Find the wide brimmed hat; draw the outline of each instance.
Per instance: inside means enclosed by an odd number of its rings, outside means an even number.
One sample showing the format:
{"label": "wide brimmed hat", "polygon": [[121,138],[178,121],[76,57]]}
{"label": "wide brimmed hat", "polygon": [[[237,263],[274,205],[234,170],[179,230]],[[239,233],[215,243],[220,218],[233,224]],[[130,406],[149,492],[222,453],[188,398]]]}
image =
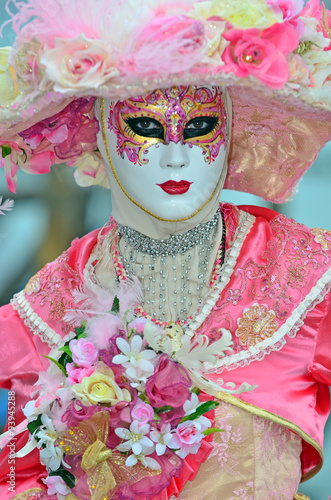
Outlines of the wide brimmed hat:
{"label": "wide brimmed hat", "polygon": [[316,0],[311,0],[304,8],[302,0],[220,0],[202,1],[184,0],[177,2],[170,0],[109,0],[23,0],[9,3],[12,27],[17,36],[13,47],[0,49],[0,145],[9,188],[14,192],[18,167],[36,174],[48,171],[53,163],[65,162],[76,168],[76,179],[81,185],[106,184],[103,161],[96,151],[96,136],[98,124],[93,114],[93,104],[96,97],[108,97],[115,101],[177,85],[214,85],[228,87],[233,105],[233,126],[228,174],[225,187],[255,194],[274,202],[283,202],[295,194],[296,184],[315,159],[319,151],[331,137],[331,14]]}

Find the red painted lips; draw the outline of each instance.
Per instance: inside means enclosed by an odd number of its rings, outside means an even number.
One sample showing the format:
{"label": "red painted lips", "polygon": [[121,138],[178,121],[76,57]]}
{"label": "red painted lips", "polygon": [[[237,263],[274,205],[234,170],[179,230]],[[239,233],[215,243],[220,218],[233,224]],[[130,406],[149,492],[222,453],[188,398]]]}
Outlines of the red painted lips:
{"label": "red painted lips", "polygon": [[159,186],[168,194],[173,195],[178,195],[186,193],[189,189],[192,183],[184,180],[178,182],[171,180],[161,184],[156,184]]}

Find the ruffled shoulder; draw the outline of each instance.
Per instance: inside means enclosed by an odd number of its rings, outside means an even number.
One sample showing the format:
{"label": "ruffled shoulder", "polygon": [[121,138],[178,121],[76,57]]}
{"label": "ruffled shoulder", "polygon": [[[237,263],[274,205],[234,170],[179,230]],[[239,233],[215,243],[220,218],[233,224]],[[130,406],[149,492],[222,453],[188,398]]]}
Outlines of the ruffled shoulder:
{"label": "ruffled shoulder", "polygon": [[72,292],[76,289],[81,287],[84,281],[83,270],[98,239],[100,231],[96,230],[79,239],[75,239],[69,248],[54,261],[49,263],[31,278],[23,290],[14,296],[12,300],[12,305],[29,329],[38,336],[52,348],[58,344],[63,336],[71,330],[71,324],[63,321],[66,310],[74,307]]}

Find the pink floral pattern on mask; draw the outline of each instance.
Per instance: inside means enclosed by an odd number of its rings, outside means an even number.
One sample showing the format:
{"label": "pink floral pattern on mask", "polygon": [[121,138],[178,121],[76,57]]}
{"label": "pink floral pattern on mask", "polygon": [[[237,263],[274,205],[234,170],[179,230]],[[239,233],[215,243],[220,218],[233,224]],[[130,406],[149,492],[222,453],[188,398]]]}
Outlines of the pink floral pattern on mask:
{"label": "pink floral pattern on mask", "polygon": [[[108,125],[109,129],[115,133],[117,138],[117,152],[123,159],[125,154],[130,161],[140,165],[148,163],[148,159],[142,156],[147,154],[150,147],[161,142],[167,145],[171,142],[198,146],[202,148],[206,163],[209,164],[217,158],[222,144],[226,147],[227,142],[226,125],[226,112],[220,87],[204,87],[182,86],[163,89],[158,89],[146,96],[140,96],[115,103],[110,106]],[[140,136],[133,131],[127,122],[131,118],[139,118],[154,119],[164,128],[164,138]],[[188,138],[184,138],[184,129],[193,118],[216,117],[218,121],[213,129],[207,134]]]}

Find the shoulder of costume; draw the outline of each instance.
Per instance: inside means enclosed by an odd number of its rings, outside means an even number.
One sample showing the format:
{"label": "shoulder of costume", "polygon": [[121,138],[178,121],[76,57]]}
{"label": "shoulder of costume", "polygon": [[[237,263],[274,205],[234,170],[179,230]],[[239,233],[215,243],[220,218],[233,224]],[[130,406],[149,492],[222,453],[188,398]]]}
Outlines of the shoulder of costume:
{"label": "shoulder of costume", "polygon": [[[306,320],[307,315],[329,296],[331,285],[331,232],[320,228],[310,229],[304,225],[271,210],[258,207],[238,207],[238,225],[228,249],[220,278],[211,294],[211,298],[203,309],[205,320],[198,325],[198,334],[213,335],[217,341],[219,329],[224,328],[230,331],[234,345],[233,354],[222,357],[215,366],[207,368],[210,372],[219,374],[226,370],[247,366],[253,361],[262,361],[265,355],[275,351],[280,351],[290,338],[294,338]],[[315,321],[313,334],[309,333],[311,340],[317,332]],[[330,300],[326,300],[324,308],[330,306]],[[229,225],[224,215],[227,232]],[[229,224],[232,218],[228,217]],[[231,205],[228,210],[230,214]]]}
{"label": "shoulder of costume", "polygon": [[331,231],[321,228],[310,228],[292,219],[269,208],[251,205],[239,205],[238,209],[250,214],[256,218],[260,218],[265,221],[270,223],[273,233],[278,233],[283,225],[284,229],[300,232],[302,236],[308,237],[316,250],[320,248],[327,254],[331,254]]}
{"label": "shoulder of costume", "polygon": [[256,217],[262,217],[269,221],[278,216],[280,214],[279,213],[269,208],[252,205],[239,205],[238,208]]}
{"label": "shoulder of costume", "polygon": [[63,337],[73,329],[73,325],[63,320],[65,314],[68,309],[76,308],[73,296],[73,291],[81,289],[84,282],[84,269],[94,248],[100,240],[110,231],[114,224],[112,222],[104,228],[92,231],[80,239],[76,238],[68,249],[61,254],[56,260],[47,264],[31,278],[23,290],[15,295],[11,302],[13,307],[28,328],[33,334],[38,336],[51,347],[56,347]]}

